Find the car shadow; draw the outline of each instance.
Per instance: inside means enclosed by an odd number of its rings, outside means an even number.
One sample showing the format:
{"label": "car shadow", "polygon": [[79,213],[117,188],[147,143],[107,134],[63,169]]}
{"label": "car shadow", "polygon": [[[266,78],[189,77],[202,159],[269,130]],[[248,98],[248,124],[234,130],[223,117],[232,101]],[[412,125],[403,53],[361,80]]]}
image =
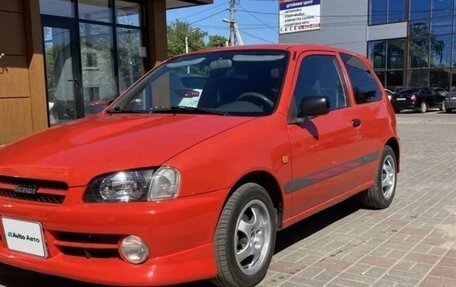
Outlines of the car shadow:
{"label": "car shadow", "polygon": [[[347,216],[359,210],[362,206],[359,197],[355,196],[327,209],[299,222],[290,227],[278,232],[275,251],[276,254],[319,231]],[[38,287],[58,286],[75,287],[102,287],[102,285],[95,285],[37,273],[16,268],[0,264],[0,285],[8,287],[27,287],[31,286]],[[176,285],[173,287],[210,287],[215,286],[207,281],[198,282]]]}

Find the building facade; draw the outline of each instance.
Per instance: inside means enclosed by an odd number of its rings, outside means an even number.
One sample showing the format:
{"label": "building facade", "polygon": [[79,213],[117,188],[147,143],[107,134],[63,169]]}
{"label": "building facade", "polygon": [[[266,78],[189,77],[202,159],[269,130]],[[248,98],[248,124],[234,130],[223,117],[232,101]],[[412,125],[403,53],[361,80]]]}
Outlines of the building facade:
{"label": "building facade", "polygon": [[0,5],[0,145],[41,130],[53,125],[84,117],[98,112],[155,64],[167,58],[166,21],[166,10],[212,3],[212,0],[10,0],[1,0]]}
{"label": "building facade", "polygon": [[447,89],[456,89],[456,13],[454,0],[321,0],[320,29],[312,31],[283,34],[279,36],[279,41],[283,43],[309,43],[314,42],[343,47],[354,51],[369,57],[380,79],[386,87],[392,89],[398,86],[438,86]]}

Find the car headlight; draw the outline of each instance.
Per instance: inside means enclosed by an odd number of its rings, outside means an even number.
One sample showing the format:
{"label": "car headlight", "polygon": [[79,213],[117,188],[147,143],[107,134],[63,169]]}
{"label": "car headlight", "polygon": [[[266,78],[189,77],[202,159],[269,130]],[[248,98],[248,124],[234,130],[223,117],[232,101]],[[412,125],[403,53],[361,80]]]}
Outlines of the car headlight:
{"label": "car headlight", "polygon": [[161,167],[157,169],[134,170],[118,172],[101,176],[94,179],[90,183],[84,197],[84,202],[136,202],[153,201],[174,198],[178,195],[180,180],[180,173],[177,169],[169,167]]}

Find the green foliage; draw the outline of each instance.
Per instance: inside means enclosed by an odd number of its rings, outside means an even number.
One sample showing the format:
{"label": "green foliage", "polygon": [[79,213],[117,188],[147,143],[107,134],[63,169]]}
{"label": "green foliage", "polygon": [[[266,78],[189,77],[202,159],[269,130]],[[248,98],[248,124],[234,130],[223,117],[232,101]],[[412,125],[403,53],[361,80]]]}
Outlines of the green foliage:
{"label": "green foliage", "polygon": [[225,46],[227,42],[227,38],[224,37],[219,35],[210,35],[209,38],[207,45],[207,47],[215,48],[216,47],[223,47]]}
{"label": "green foliage", "polygon": [[224,46],[227,40],[225,37],[217,35],[210,35],[206,43],[206,38],[208,37],[208,33],[203,31],[197,27],[192,27],[189,23],[178,20],[177,21],[170,23],[167,28],[167,32],[168,54],[170,57],[185,53],[185,37],[188,37],[189,49],[190,52],[195,51],[206,48],[217,47]]}

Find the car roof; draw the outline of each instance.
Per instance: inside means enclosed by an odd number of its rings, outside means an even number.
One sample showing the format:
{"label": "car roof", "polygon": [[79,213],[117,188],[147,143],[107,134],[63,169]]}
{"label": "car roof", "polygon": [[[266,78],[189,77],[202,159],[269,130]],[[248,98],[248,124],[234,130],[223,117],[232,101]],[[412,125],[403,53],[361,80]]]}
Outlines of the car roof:
{"label": "car roof", "polygon": [[205,49],[190,53],[191,54],[198,54],[208,52],[226,51],[261,50],[276,50],[298,52],[315,51],[319,51],[338,52],[347,54],[354,55],[361,58],[366,58],[362,55],[349,50],[337,47],[318,44],[280,43],[282,44],[267,44],[253,45],[235,46],[229,47],[213,48]]}

